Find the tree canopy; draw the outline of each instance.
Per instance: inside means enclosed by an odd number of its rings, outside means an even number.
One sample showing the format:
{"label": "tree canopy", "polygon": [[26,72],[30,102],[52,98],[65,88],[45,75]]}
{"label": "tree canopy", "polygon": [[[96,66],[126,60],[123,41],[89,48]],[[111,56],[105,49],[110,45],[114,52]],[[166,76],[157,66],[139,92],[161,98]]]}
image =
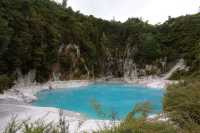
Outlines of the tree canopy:
{"label": "tree canopy", "polygon": [[[52,73],[60,71],[62,79],[77,78],[83,78],[87,75],[97,77],[109,74],[118,77],[123,75],[121,60],[124,60],[127,47],[133,50],[131,56],[132,60],[136,63],[139,68],[145,68],[145,65],[155,65],[159,68],[159,64],[158,60],[166,58],[168,63],[174,62],[180,58],[184,58],[190,67],[192,72],[199,72],[200,54],[200,14],[189,15],[176,18],[169,18],[169,20],[162,24],[158,25],[151,25],[138,18],[130,18],[125,22],[109,21],[96,18],[92,15],[88,16],[72,10],[71,7],[66,8],[50,0],[0,0],[0,76],[11,78],[13,79],[17,78],[16,74],[16,70],[20,70],[24,74],[28,73],[31,69],[36,69],[36,80],[39,82],[44,82],[52,78]],[[67,48],[68,45],[78,46],[75,48]],[[78,48],[80,55],[75,52]]]}

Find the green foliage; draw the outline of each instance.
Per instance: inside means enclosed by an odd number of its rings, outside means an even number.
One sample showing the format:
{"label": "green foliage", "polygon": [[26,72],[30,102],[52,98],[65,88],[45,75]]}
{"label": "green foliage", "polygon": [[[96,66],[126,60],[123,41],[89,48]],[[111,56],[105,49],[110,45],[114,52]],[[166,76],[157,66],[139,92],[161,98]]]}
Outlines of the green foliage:
{"label": "green foliage", "polygon": [[[129,57],[136,63],[138,67],[143,68],[146,64],[159,65],[157,61],[161,58],[167,57],[169,63],[173,62],[180,58],[185,58],[187,63],[190,67],[191,74],[199,70],[200,62],[199,58],[200,44],[199,35],[200,37],[200,14],[182,16],[178,18],[171,18],[162,25],[151,25],[137,18],[130,18],[124,23],[113,21],[108,21],[89,16],[84,15],[78,12],[74,12],[71,8],[63,8],[63,6],[49,0],[0,0],[0,74],[10,75],[14,76],[17,69],[21,70],[23,74],[27,74],[31,70],[36,69],[36,81],[40,82],[44,82],[50,79],[53,72],[53,68],[54,64],[59,64],[59,71],[64,80],[68,78],[69,71],[78,71],[70,78],[80,78],[86,75],[85,65],[90,73],[97,77],[109,75],[111,74],[116,77],[120,77],[123,76],[123,71],[121,60],[124,60],[128,45],[132,55]],[[69,54],[74,52],[64,50],[59,54],[59,50],[62,45],[66,46],[69,44],[76,44],[80,50],[80,59],[74,59],[74,57]]]}
{"label": "green foliage", "polygon": [[[129,117],[118,126],[111,129],[104,129],[101,131],[98,132],[101,133],[178,133],[178,132],[173,126],[168,123],[162,122],[152,122],[144,121],[144,119],[138,119],[131,117]],[[60,127],[64,127],[68,124],[64,123],[50,123],[46,124],[40,120],[39,120],[35,122],[31,123],[29,121],[19,122],[21,121],[16,121],[16,119],[13,119],[9,124],[3,133],[16,133],[20,131],[20,132],[25,133],[67,133],[69,132],[68,129],[64,130]],[[57,125],[59,126],[54,126]]]}
{"label": "green foliage", "polygon": [[[64,8],[52,1],[48,0],[0,0],[0,93],[12,86],[16,75],[16,70],[19,69],[25,74],[34,69],[36,70],[36,81],[41,82],[48,81],[52,74],[52,68],[54,64],[59,64],[61,74],[65,75],[72,71],[78,70],[78,79],[86,73],[85,66],[88,66],[88,71],[93,71],[95,77],[105,76],[108,72],[117,77],[123,74],[116,60],[123,59],[128,45],[131,52],[131,57],[138,66],[142,68],[147,64],[155,64],[156,60],[166,57],[169,64],[180,58],[184,58],[190,68],[190,72],[179,71],[173,75],[172,79],[180,79],[188,77],[195,77],[199,79],[200,71],[200,14],[189,15],[176,18],[171,18],[162,25],[151,25],[137,18],[130,18],[124,23],[112,21],[111,22],[93,17],[84,15],[78,12],[74,12],[71,8]],[[170,86],[165,94],[164,109],[175,123],[186,128],[183,132],[192,132],[199,131],[200,117],[199,91],[200,83],[197,79],[197,81],[189,81],[176,85]],[[137,105],[135,109],[131,112],[127,118],[115,131],[118,133],[153,132],[172,133],[177,131],[169,123],[150,123],[144,120],[149,112],[149,103],[142,105]],[[72,51],[58,53],[59,49],[62,45],[66,46],[69,44],[76,44],[80,49],[80,55],[79,59],[75,58]],[[36,133],[43,132],[48,126],[40,123],[36,128],[31,125],[25,125],[24,131]],[[101,106],[97,101],[93,101],[92,104],[97,113],[102,115],[106,115],[102,110]],[[10,126],[6,133],[13,133],[17,128],[14,121]],[[137,113],[142,114],[142,118],[134,118]],[[111,113],[110,117],[115,117],[116,113]],[[107,130],[108,133],[113,131]],[[109,60],[111,56],[112,60]]]}
{"label": "green foliage", "polygon": [[[25,122],[16,121],[15,119],[11,121],[5,130],[4,133],[15,133],[19,132],[24,133],[64,133],[59,131],[59,128],[53,126],[53,123],[50,123],[46,124],[40,120],[33,123],[27,122],[29,121],[23,121]],[[65,133],[67,133],[66,131]]]}
{"label": "green foliage", "polygon": [[131,118],[129,118],[129,119],[120,124],[120,126],[116,128],[115,129],[115,130],[112,129],[108,130],[110,129],[100,132],[103,133],[178,133],[178,132],[173,126],[168,123],[160,122],[148,122],[143,120]]}
{"label": "green foliage", "polygon": [[54,129],[53,128],[51,124],[44,124],[43,122],[39,122],[28,124],[24,122],[23,124],[24,128],[22,132],[25,133],[55,133],[59,132]]}
{"label": "green foliage", "polygon": [[159,44],[157,40],[155,39],[155,35],[154,35],[150,33],[146,34],[144,36],[143,48],[142,50],[144,55],[142,56],[145,57],[148,62],[150,62],[155,61],[155,60],[160,58],[161,53],[161,49]]}
{"label": "green foliage", "polygon": [[62,110],[60,110],[59,115],[59,122],[57,123],[50,122],[48,123],[41,119],[36,120],[38,121],[32,122],[29,120],[19,121],[18,122],[17,117],[13,117],[10,122],[5,129],[3,133],[19,133],[17,132],[24,133],[68,133],[69,131],[69,126],[66,120]]}
{"label": "green foliage", "polygon": [[106,117],[106,113],[104,112],[103,111],[102,106],[96,99],[92,99],[91,102],[91,107],[94,109],[98,116],[105,117]]}
{"label": "green foliage", "polygon": [[162,25],[158,26],[159,34],[158,33],[158,38],[160,41],[162,47],[162,51],[165,56],[168,57],[168,60],[174,60],[174,59],[182,57],[186,59],[188,63],[188,65],[194,67],[195,65],[191,64],[197,61],[196,60],[195,58],[198,57],[199,46],[200,26],[200,14],[194,14],[196,15],[191,15],[183,16],[176,18],[171,18]]}
{"label": "green foliage", "polygon": [[[170,121],[163,122],[155,120],[151,120],[147,119],[147,112],[150,112],[151,108],[149,104],[150,103],[144,102],[146,103],[138,104],[133,110],[133,111],[128,114],[126,118],[119,123],[114,118],[112,127],[106,127],[94,133],[198,133],[200,128],[198,121],[199,119],[196,117],[186,117],[190,114],[195,114],[190,112],[194,109],[193,105],[189,107],[192,107],[191,108],[189,112],[189,108],[186,109],[185,112],[181,110],[177,110],[181,114],[177,114],[177,112],[174,108],[169,108],[175,110],[173,111],[168,111],[169,114],[174,113],[172,114],[174,115],[169,115],[172,120],[176,120],[172,122]],[[58,123],[47,123],[41,120],[32,123],[28,120],[22,122],[18,121],[17,121],[15,117],[8,125],[4,132],[5,133],[16,133],[20,131],[23,133],[68,133],[69,131],[69,123],[66,121],[62,111],[60,111],[60,119]],[[101,106],[95,99],[94,103],[98,110],[101,110]],[[180,122],[186,124],[180,128]],[[185,116],[179,117],[184,114]],[[174,98],[177,102],[181,102],[179,101],[178,101]],[[185,106],[188,106],[188,104],[185,104]],[[176,109],[180,107],[178,105]],[[142,115],[138,116],[138,113]],[[186,113],[188,110],[189,113]],[[178,121],[178,126],[177,124]]]}
{"label": "green foliage", "polygon": [[141,118],[142,117],[146,118],[149,114],[149,112],[150,114],[152,110],[151,105],[149,102],[143,102],[145,103],[140,103],[136,104],[132,112],[131,112],[133,116],[138,116],[139,114]]}
{"label": "green foliage", "polygon": [[175,72],[170,78],[170,80],[183,80],[189,78],[187,77],[192,77],[193,78],[197,76],[194,75],[192,76],[191,72],[188,72],[184,70],[179,70]]}
{"label": "green foliage", "polygon": [[21,128],[22,124],[17,121],[15,116],[14,118],[12,118],[10,122],[7,126],[3,133],[14,133],[18,132]]}
{"label": "green foliage", "polygon": [[[79,46],[82,58],[84,59],[89,71],[94,71],[96,76],[107,73],[107,67],[105,67],[108,62],[107,57],[110,56],[117,58],[117,56],[123,56],[123,50],[126,44],[124,44],[128,39],[132,46],[137,45],[140,50],[143,43],[143,30],[145,33],[152,32],[154,29],[149,25],[138,19],[130,19],[125,23],[115,22],[111,22],[95,18],[92,16],[84,16],[78,12],[74,12],[71,8],[65,8],[49,0],[32,0],[28,1],[20,0],[2,0],[0,3],[0,29],[2,29],[0,33],[0,43],[4,49],[1,49],[0,53],[1,65],[0,73],[7,74],[14,74],[16,69],[18,68],[25,74],[32,69],[36,69],[37,73],[37,81],[42,82],[48,80],[52,72],[52,65],[59,62],[62,70],[68,70],[62,73],[67,73],[71,66],[71,59],[64,52],[59,60],[58,50],[61,45],[75,44]],[[118,50],[111,50],[109,56],[106,52],[106,49],[121,49],[122,51],[120,55],[116,54]],[[112,67],[116,68],[109,71],[117,76],[119,75],[116,71],[117,68],[115,64],[112,64]],[[83,64],[80,69],[83,76],[85,73]],[[149,55],[148,52],[144,59],[141,56],[141,60],[147,60]],[[153,55],[153,56],[149,58],[153,59],[158,57]],[[154,47],[151,45],[150,49]]]}
{"label": "green foliage", "polygon": [[186,81],[176,85],[173,85],[167,88],[167,91],[164,98],[164,109],[165,113],[167,113],[171,119],[173,121],[179,125],[180,126],[184,128],[190,127],[190,128],[194,126],[192,125],[198,125],[193,127],[198,127],[200,124],[200,102],[199,104],[200,98],[200,93],[199,88],[200,90],[200,84],[199,80],[188,80]]}
{"label": "green foliage", "polygon": [[[150,112],[151,108],[149,103],[146,102],[142,104],[138,104],[137,107],[136,105],[132,112],[129,113],[125,120],[120,123],[119,125],[114,127],[110,129],[105,129],[100,133],[178,133],[178,130],[171,125],[170,123],[166,122],[161,122],[147,121],[147,116],[146,114]],[[138,117],[138,113],[142,115]]]}
{"label": "green foliage", "polygon": [[3,93],[3,91],[9,89],[13,84],[13,78],[6,75],[0,75],[0,93]]}
{"label": "green foliage", "polygon": [[99,103],[96,99],[92,99],[91,102],[91,106],[97,114],[97,116],[102,117],[100,118],[111,119],[112,121],[116,121],[118,119],[117,112],[113,111],[115,110],[109,109],[111,110],[106,110],[102,107],[101,103]]}

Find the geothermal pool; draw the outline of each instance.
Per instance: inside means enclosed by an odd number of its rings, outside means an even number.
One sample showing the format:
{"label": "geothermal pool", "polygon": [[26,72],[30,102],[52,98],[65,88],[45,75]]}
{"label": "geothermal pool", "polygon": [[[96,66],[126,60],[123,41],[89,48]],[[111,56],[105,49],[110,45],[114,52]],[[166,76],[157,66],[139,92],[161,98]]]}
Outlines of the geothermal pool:
{"label": "geothermal pool", "polygon": [[[148,88],[141,86],[132,85],[126,84],[118,84],[103,83],[99,84],[94,84],[87,86],[75,88],[58,89],[54,90],[46,91],[42,91],[37,94],[38,100],[32,103],[36,106],[49,107],[53,107],[79,112],[89,118],[100,119],[109,119],[111,112],[115,112],[117,117],[120,119],[125,118],[128,112],[132,111],[133,107],[138,103],[146,102],[147,101],[151,103],[153,111],[152,113],[158,113],[162,111],[162,102],[164,91],[161,89],[156,89]],[[100,107],[100,110],[107,114],[106,116],[101,113],[101,115],[94,110]]]}

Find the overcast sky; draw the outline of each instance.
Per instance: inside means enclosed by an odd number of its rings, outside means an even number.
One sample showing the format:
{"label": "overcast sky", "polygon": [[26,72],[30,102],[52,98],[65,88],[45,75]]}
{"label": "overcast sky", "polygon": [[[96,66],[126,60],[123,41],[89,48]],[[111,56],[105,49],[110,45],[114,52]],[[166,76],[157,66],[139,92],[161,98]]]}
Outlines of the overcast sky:
{"label": "overcast sky", "polygon": [[[94,15],[94,16],[109,20],[113,19],[114,16],[116,18],[115,19],[123,22],[127,20],[128,18],[133,17],[142,17],[144,21],[145,20],[146,20],[150,21],[148,22],[154,24],[161,22],[163,22],[168,19],[168,16],[176,17],[181,15],[197,13],[199,9],[200,5],[200,0],[68,0],[68,6],[71,6],[75,11],[79,11],[78,10],[82,13],[89,15]],[[56,0],[59,1],[63,1],[61,0]]]}

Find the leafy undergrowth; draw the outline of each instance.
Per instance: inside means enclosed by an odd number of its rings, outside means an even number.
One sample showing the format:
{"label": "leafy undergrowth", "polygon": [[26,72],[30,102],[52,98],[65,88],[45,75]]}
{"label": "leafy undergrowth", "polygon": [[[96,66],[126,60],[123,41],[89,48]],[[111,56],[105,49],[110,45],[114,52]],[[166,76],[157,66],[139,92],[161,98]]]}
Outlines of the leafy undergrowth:
{"label": "leafy undergrowth", "polygon": [[198,131],[200,131],[200,81],[196,79],[194,80],[191,79],[180,83],[176,85],[171,85],[173,86],[168,87],[167,91],[164,97],[164,110],[175,124],[180,127],[189,132],[193,132],[195,133]]}
{"label": "leafy undergrowth", "polygon": [[5,133],[69,133],[69,124],[66,120],[63,114],[63,111],[60,111],[59,114],[59,121],[58,123],[54,123],[52,122],[48,123],[40,119],[34,122],[30,122],[30,120],[28,119],[23,121],[19,121],[18,122],[17,117],[13,117],[11,121],[6,128],[4,132]]}

